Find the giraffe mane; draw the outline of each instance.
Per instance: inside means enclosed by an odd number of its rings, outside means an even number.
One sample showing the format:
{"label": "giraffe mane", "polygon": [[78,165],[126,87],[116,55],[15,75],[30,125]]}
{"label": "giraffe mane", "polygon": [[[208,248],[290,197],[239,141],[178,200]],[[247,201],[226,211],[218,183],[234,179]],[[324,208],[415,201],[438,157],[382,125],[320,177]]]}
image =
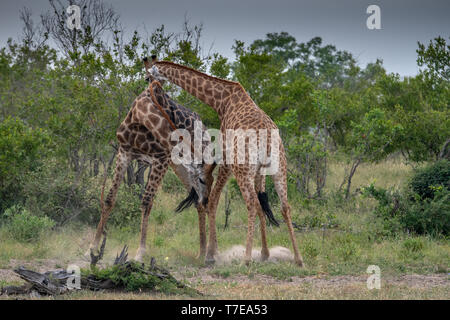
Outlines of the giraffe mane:
{"label": "giraffe mane", "polygon": [[216,81],[224,83],[238,86],[245,91],[245,90],[239,82],[237,82],[220,78],[213,76],[209,75],[205,73],[189,67],[182,65],[169,61],[164,60],[162,61],[158,60],[154,64],[159,65],[157,64],[164,65],[170,65],[176,68],[181,69],[187,70],[197,74]]}

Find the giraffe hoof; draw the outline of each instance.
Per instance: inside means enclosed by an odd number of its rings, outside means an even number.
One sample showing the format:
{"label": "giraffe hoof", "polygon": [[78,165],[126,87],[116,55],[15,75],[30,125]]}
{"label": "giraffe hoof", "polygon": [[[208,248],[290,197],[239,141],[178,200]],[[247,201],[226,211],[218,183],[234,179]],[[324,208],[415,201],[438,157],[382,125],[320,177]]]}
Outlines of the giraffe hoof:
{"label": "giraffe hoof", "polygon": [[261,260],[262,262],[267,261],[270,255],[267,253],[261,253]]}
{"label": "giraffe hoof", "polygon": [[296,265],[301,268],[305,267],[303,261],[302,260],[298,260],[294,262],[296,263]]}
{"label": "giraffe hoof", "polygon": [[143,258],[145,254],[145,250],[141,249],[138,249],[138,251],[136,255],[135,256],[134,260],[137,262],[141,263],[143,262]]}
{"label": "giraffe hoof", "polygon": [[200,253],[196,256],[196,260],[202,261],[206,259],[205,258],[206,254],[204,253]]}
{"label": "giraffe hoof", "polygon": [[215,264],[215,260],[214,257],[206,257],[205,262],[206,265],[209,266],[213,266]]}

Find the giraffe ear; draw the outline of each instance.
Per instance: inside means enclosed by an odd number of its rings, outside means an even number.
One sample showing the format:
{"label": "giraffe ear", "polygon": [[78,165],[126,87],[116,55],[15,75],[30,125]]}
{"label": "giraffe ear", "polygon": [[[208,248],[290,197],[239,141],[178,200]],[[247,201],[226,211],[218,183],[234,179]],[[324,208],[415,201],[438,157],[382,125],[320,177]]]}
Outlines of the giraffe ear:
{"label": "giraffe ear", "polygon": [[147,57],[146,56],[143,60],[146,71],[148,72],[151,66],[150,67],[150,63]]}

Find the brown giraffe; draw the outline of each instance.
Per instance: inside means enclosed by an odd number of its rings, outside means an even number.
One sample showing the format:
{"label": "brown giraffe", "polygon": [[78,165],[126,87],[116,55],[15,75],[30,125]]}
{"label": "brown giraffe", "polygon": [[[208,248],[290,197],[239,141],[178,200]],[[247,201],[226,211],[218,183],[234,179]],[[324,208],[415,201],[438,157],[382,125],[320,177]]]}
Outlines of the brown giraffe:
{"label": "brown giraffe", "polygon": [[[105,229],[106,223],[115,203],[117,192],[129,162],[136,159],[151,165],[145,192],[142,201],[141,240],[135,259],[141,262],[146,250],[146,242],[148,219],[153,203],[154,196],[170,165],[175,173],[190,192],[189,196],[178,206],[177,211],[181,211],[189,206],[195,201],[199,218],[200,248],[199,258],[204,258],[206,251],[206,206],[213,181],[212,171],[214,170],[215,165],[202,164],[198,165],[175,165],[171,160],[171,150],[177,142],[171,141],[172,125],[179,129],[186,129],[193,138],[195,121],[200,121],[199,115],[176,103],[165,94],[159,82],[155,81],[150,76],[150,85],[141,95],[136,98],[131,109],[117,131],[117,138],[119,142],[119,149],[113,183],[102,209],[101,219],[96,232],[94,240],[86,255],[97,254],[101,237]],[[164,114],[157,107],[158,103],[163,108]],[[207,130],[202,124],[202,131]],[[169,117],[170,121],[165,117]]]}
{"label": "brown giraffe", "polygon": [[[267,129],[267,154],[271,154],[271,129],[277,130],[277,127],[267,114],[258,107],[239,83],[213,77],[193,69],[167,61],[157,61],[156,56],[152,56],[151,73],[157,80],[167,80],[179,86],[211,107],[217,112],[221,122],[220,130],[223,136],[224,153],[231,151],[226,148],[226,134],[228,129],[252,129],[256,131],[258,142],[263,138],[260,133],[259,129]],[[215,220],[216,211],[221,192],[231,174],[235,176],[248,210],[248,221],[247,240],[245,260],[248,264],[251,260],[252,246],[256,214],[259,216],[262,245],[262,260],[269,258],[269,251],[267,247],[265,213],[270,220],[274,220],[273,215],[268,205],[265,189],[265,177],[260,171],[266,164],[259,159],[257,164],[251,164],[248,160],[248,151],[245,157],[246,162],[240,164],[236,161],[220,165],[217,181],[210,195],[208,204],[209,230],[209,241],[206,260],[214,263],[214,256],[217,251],[217,246]],[[272,177],[276,191],[280,199],[282,215],[287,225],[293,248],[296,265],[303,266],[303,262],[296,243],[287,196],[287,166],[284,148],[278,135],[274,138],[278,141],[279,149],[279,165],[278,170]],[[237,154],[238,141],[236,136],[229,140],[231,149]],[[246,145],[251,148],[250,141],[246,140]]]}

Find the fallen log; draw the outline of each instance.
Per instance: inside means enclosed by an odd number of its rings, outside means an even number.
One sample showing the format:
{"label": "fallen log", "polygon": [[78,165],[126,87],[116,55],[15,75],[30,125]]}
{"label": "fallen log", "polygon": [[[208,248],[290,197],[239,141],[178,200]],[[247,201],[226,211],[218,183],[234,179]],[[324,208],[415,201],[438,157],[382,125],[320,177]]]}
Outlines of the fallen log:
{"label": "fallen log", "polygon": [[[8,295],[14,295],[38,293],[40,295],[59,295],[67,293],[74,290],[92,290],[96,291],[101,290],[144,291],[153,291],[174,294],[203,295],[200,292],[178,281],[171,275],[169,271],[157,265],[154,257],[148,266],[134,261],[127,261],[128,254],[127,251],[128,247],[126,245],[120,254],[116,256],[115,260],[113,265],[103,269],[99,269],[94,266],[87,270],[82,270],[80,275],[76,275],[63,270],[50,271],[43,273],[36,272],[25,268],[21,266],[13,271],[18,274],[20,278],[27,282],[24,286],[19,287],[13,286],[6,287],[1,290],[1,294]],[[73,281],[76,276],[79,276],[79,288],[73,287]]]}

